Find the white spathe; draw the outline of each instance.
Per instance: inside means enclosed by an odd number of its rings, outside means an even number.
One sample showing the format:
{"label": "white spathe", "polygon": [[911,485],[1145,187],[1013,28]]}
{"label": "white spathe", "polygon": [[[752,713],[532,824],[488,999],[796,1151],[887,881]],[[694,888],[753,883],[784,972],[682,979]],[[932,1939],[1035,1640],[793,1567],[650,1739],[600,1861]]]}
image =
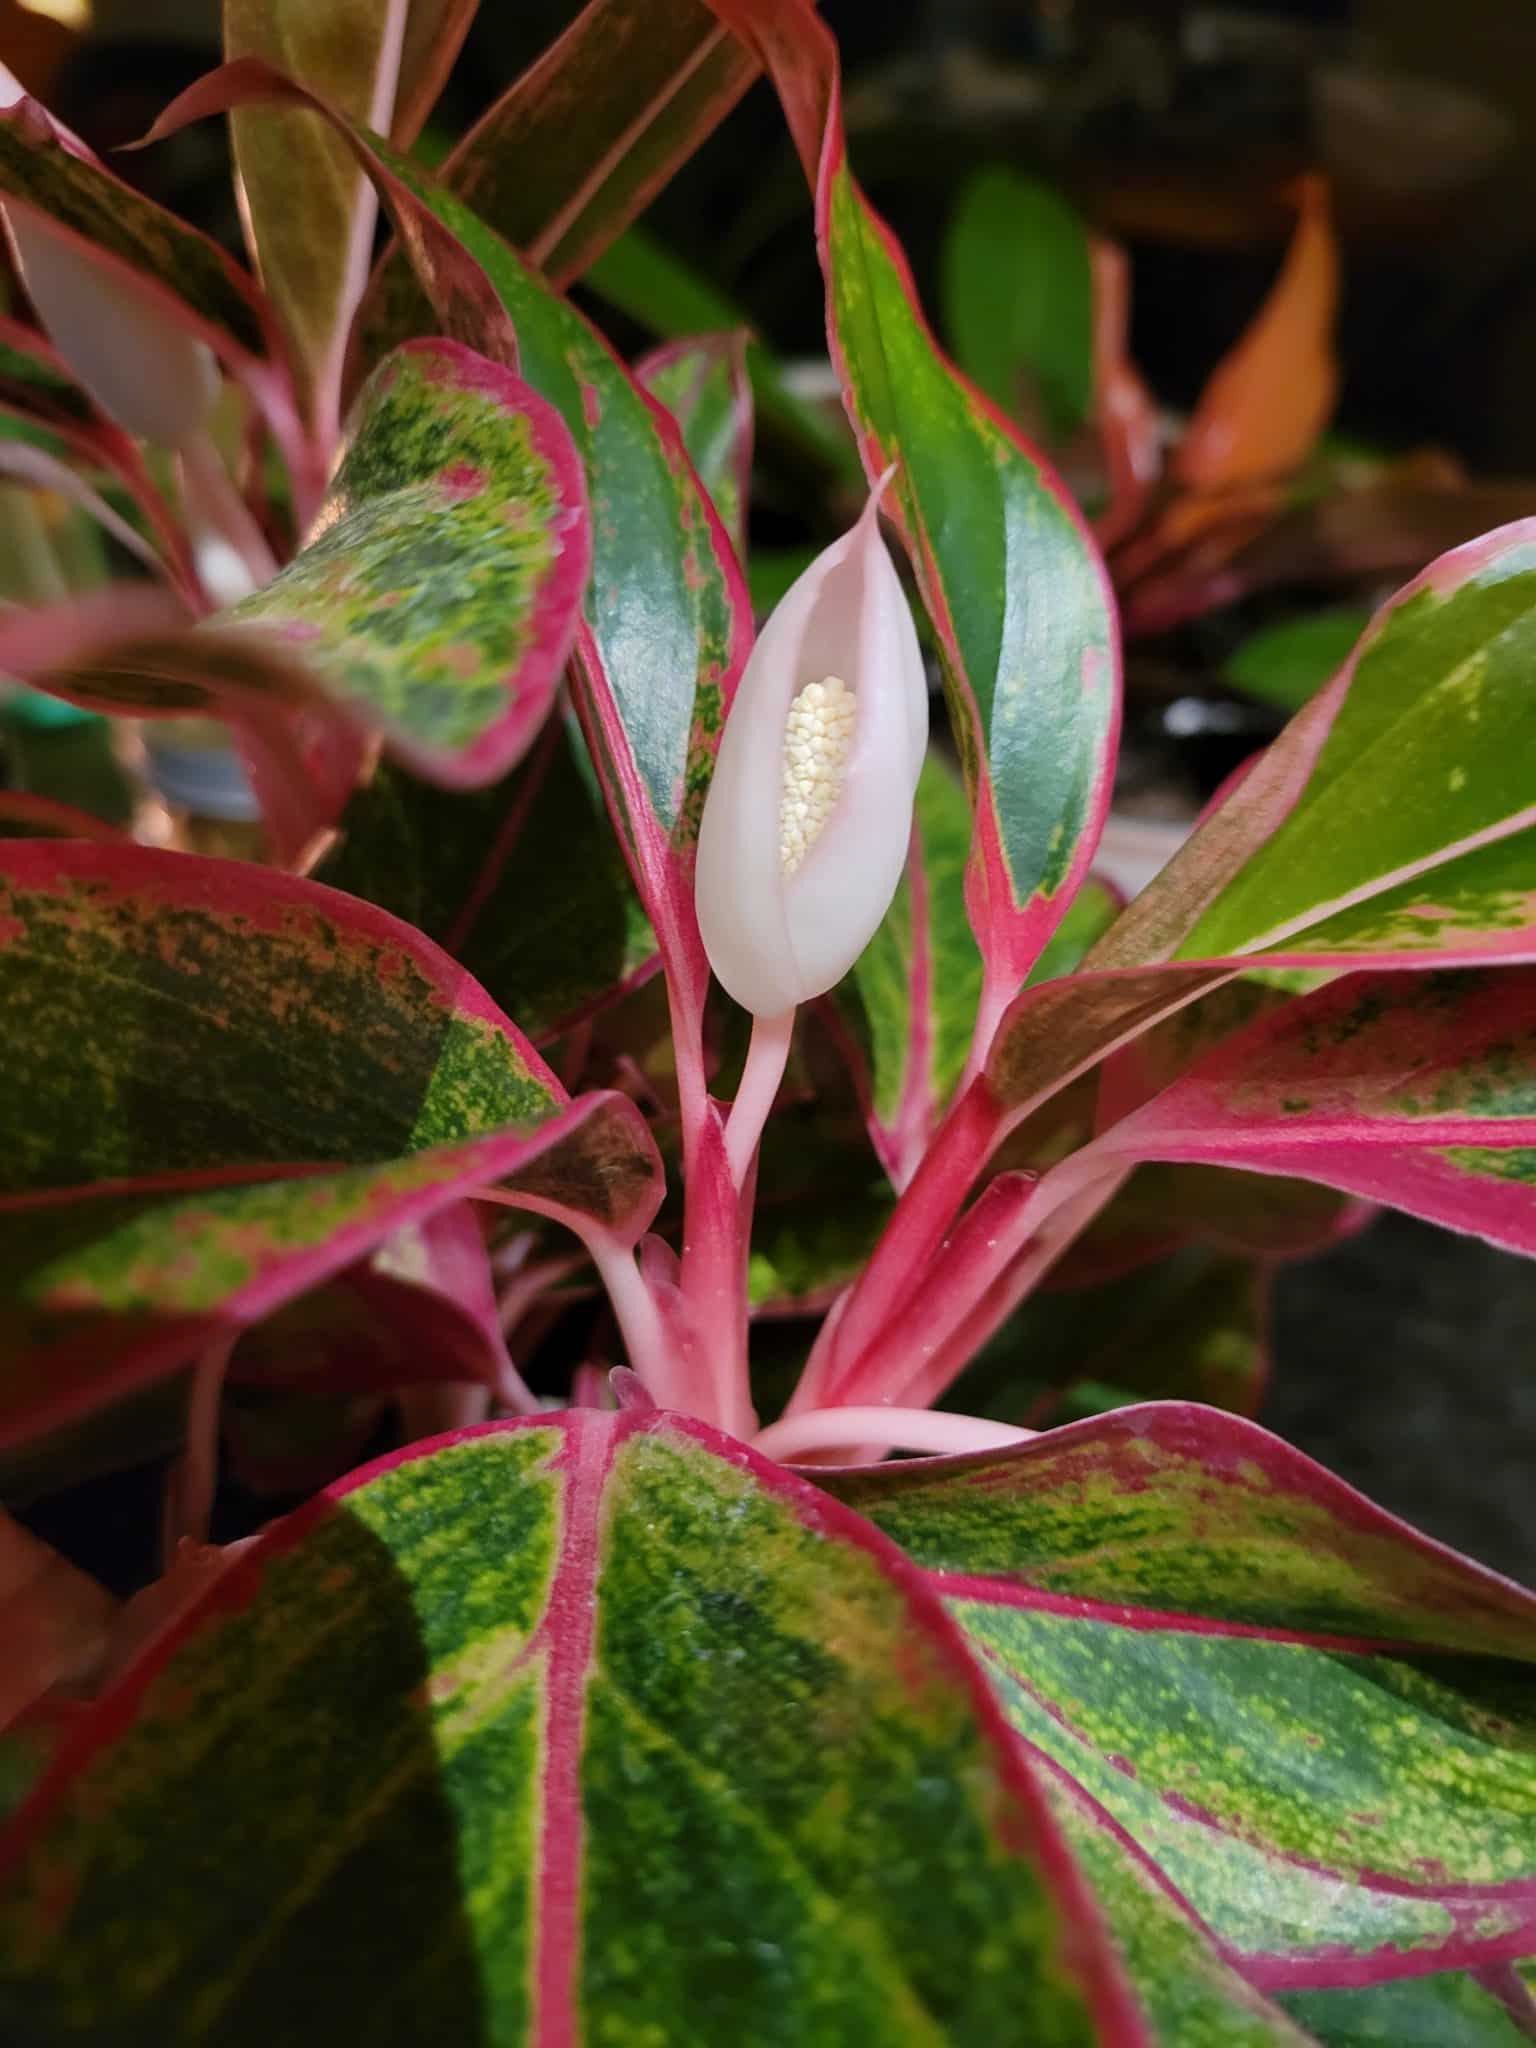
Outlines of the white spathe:
{"label": "white spathe", "polygon": [[[703,941],[714,973],[732,998],[760,1017],[776,1017],[830,988],[847,972],[874,934],[895,892],[906,861],[915,791],[929,732],[926,678],[911,612],[877,524],[886,473],[854,529],[822,553],[792,586],[766,622],[748,661],[722,738],[697,842],[696,900]],[[807,685],[840,678],[857,706],[837,800],[792,872],[786,872],[781,847],[785,743],[791,705]]]}
{"label": "white spathe", "polygon": [[[174,448],[202,430],[218,394],[219,378],[212,351],[169,319],[152,288],[109,260],[85,254],[77,241],[42,213],[14,199],[0,207],[28,295],[47,334],[77,380],[105,414],[134,435]],[[25,94],[13,75],[0,64],[0,109],[16,104]],[[88,158],[86,147],[48,118],[59,147]]]}

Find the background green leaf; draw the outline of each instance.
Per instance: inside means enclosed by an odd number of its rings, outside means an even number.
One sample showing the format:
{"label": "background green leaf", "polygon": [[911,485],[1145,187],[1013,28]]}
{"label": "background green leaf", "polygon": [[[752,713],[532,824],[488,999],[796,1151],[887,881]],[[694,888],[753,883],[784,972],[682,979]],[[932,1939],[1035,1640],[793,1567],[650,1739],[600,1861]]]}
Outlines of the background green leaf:
{"label": "background green leaf", "polygon": [[961,189],[949,221],[943,252],[942,299],[946,329],[958,364],[1005,413],[1044,431],[1050,440],[1061,441],[1086,424],[1093,397],[1093,291],[1087,230],[1073,207],[1046,182],[999,164],[977,170]]}

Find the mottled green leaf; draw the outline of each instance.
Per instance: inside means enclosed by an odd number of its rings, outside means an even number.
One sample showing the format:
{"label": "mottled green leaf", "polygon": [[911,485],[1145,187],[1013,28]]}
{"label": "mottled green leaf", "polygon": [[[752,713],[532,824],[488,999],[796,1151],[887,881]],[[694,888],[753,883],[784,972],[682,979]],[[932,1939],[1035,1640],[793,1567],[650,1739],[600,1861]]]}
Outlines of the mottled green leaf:
{"label": "mottled green leaf", "polygon": [[1000,409],[1059,442],[1085,425],[1093,397],[1093,287],[1087,230],[1079,215],[1051,186],[1001,164],[978,170],[962,188],[950,218],[943,251],[943,301],[945,324],[958,364]]}
{"label": "mottled green leaf", "polygon": [[1183,1403],[1158,1403],[1067,1426],[1017,1450],[951,1464],[891,1465],[823,1481],[933,1571],[1003,1578],[1071,1601],[1140,1607],[1275,1631],[1397,1639],[1490,1656],[1529,1658],[1536,1643],[1536,1596],[1423,1538],[1268,1432],[1243,1419]]}
{"label": "mottled green leaf", "polygon": [[585,1414],[480,1433],[375,1467],[274,1530],[96,1710],[58,1772],[0,1843],[0,2022],[35,2048],[111,2031],[119,2042],[322,2043],[362,2026],[379,2042],[752,2044],[826,2048],[850,2040],[992,2048],[1024,2029],[1037,2048],[1146,2040],[1057,1835],[973,1668],[921,1576],[822,1495],[697,1426],[653,1414]]}
{"label": "mottled green leaf", "polygon": [[1151,1866],[1123,1839],[1110,1830],[1076,1787],[1063,1778],[1045,1777],[1050,1807],[1082,1866],[1157,2040],[1171,2048],[1303,2048],[1308,2037],[1249,1985],[1207,1934],[1167,1891]]}
{"label": "mottled green leaf", "polygon": [[226,615],[237,624],[257,623],[320,677],[359,718],[384,730],[400,753],[427,775],[455,786],[491,781],[525,751],[547,712],[571,646],[586,582],[589,554],[582,472],[568,433],[550,406],[516,377],[454,342],[410,343],[379,366],[353,409],[344,457],[307,544],[277,577]]}
{"label": "mottled green leaf", "polygon": [[1529,1943],[1536,1916],[1536,1672],[1495,1660],[1377,1653],[1108,1613],[1091,1615],[981,1594],[953,1599],[950,1606],[985,1656],[1012,1725],[1086,1790],[1263,1984],[1327,1980],[1358,1959],[1381,1971],[1497,1958]]}
{"label": "mottled green leaf", "polygon": [[1007,1453],[829,1480],[927,1567],[983,1654],[1014,1726],[1093,1801],[1266,1986],[1347,1981],[1362,1965],[1380,1975],[1499,1960],[1528,1948],[1536,1906],[1536,1598],[1425,1541],[1253,1425],[1172,1403],[1071,1426]]}
{"label": "mottled green leaf", "polygon": [[218,1326],[250,1322],[476,1187],[508,1180],[521,1201],[577,1226],[632,1240],[652,1216],[660,1193],[654,1149],[637,1111],[623,1098],[594,1096],[574,1105],[519,1032],[460,968],[419,935],[363,903],[265,869],[146,850],[38,842],[0,843],[0,986],[9,1026],[0,1108],[9,1139],[0,1175],[6,1226],[0,1237],[0,1436],[30,1432],[185,1362]]}

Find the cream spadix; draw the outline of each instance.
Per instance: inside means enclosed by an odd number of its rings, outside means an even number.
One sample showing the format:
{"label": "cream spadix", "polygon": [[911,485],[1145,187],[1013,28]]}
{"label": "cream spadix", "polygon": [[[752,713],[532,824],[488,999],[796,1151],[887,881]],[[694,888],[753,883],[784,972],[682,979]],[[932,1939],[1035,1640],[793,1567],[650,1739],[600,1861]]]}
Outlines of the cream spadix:
{"label": "cream spadix", "polygon": [[698,837],[696,897],[702,936],[714,972],[729,994],[759,1017],[777,1017],[837,983],[861,953],[890,905],[906,859],[915,789],[927,740],[927,690],[911,612],[877,525],[881,481],[855,528],[821,554],[789,590],[763,627],[747,665],[723,735]]}

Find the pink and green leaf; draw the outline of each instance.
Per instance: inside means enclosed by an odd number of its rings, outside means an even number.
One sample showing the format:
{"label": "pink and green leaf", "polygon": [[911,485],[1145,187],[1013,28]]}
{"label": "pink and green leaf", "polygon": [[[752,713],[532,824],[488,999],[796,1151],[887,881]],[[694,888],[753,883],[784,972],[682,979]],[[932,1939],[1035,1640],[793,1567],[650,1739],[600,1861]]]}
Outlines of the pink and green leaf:
{"label": "pink and green leaf", "polygon": [[[342,363],[350,321],[369,273],[376,206],[372,189],[341,139],[312,113],[296,109],[248,108],[232,113],[231,128],[246,229],[257,272],[288,337],[299,398],[324,447],[332,445],[338,426]],[[350,118],[375,130],[389,130],[410,4],[404,0],[223,0],[224,47],[229,59],[262,58],[325,97]]]}
{"label": "pink and green leaf", "polygon": [[[1519,773],[1531,649],[1536,646],[1536,523],[1523,520],[1451,552],[1422,572],[1377,617],[1343,670],[1299,715],[1135,904],[1095,957],[1094,966],[1132,965],[1169,954],[1195,960],[1266,949],[1277,957],[1338,956],[1350,940],[1361,949],[1440,953],[1449,962],[1492,952],[1516,959],[1534,943],[1507,860],[1483,867],[1477,856],[1536,823],[1536,811]],[[1442,907],[1436,889],[1443,877],[1454,894]]]}
{"label": "pink and green leaf", "polygon": [[1536,971],[1514,967],[1419,975],[1349,975],[1260,1019],[1224,1043],[1098,1141],[1093,1152],[1295,1174],[1469,1230],[1524,1251],[1536,1246],[1530,1163],[1535,1134],[1528,1045],[1536,1029]]}
{"label": "pink and green leaf", "polygon": [[[585,620],[578,630],[576,672],[581,716],[678,1001],[697,1014],[708,975],[692,900],[692,848],[723,720],[750,642],[750,607],[739,564],[669,415],[644,393],[595,328],[462,203],[383,145],[341,124],[377,180],[440,321],[480,334],[491,353],[515,345],[523,377],[563,418],[586,471],[593,555]],[[214,74],[182,96],[160,123],[162,129],[233,104],[273,100],[327,109],[265,66],[249,60]]]}
{"label": "pink and green leaf", "polygon": [[845,157],[835,41],[805,1],[710,0],[719,15],[756,45],[777,86],[816,200],[832,345],[870,480],[895,463],[898,474],[888,502],[904,537],[940,647],[951,708],[977,816],[967,900],[988,973],[981,1039],[1025,976],[1086,874],[1108,802],[1119,714],[1118,651],[1109,586],[1096,550],[1065,490],[1045,463],[941,355],[923,319],[905,258],[855,182]]}
{"label": "pink and green leaf", "polygon": [[574,637],[590,561],[581,463],[558,414],[517,376],[456,343],[441,341],[409,343],[377,369],[353,410],[345,454],[308,543],[278,577],[226,615],[232,623],[260,625],[364,724],[383,730],[398,753],[427,777],[456,787],[491,782],[524,753],[547,715]]}
{"label": "pink and green leaf", "polygon": [[649,352],[635,366],[636,379],[676,420],[701,484],[707,490],[740,561],[745,561],[753,440],[753,400],[747,369],[748,336],[742,331],[671,342]]}
{"label": "pink and green leaf", "polygon": [[1350,1984],[1528,1954],[1536,1912],[1532,1816],[1536,1809],[1536,1597],[1428,1542],[1253,1425],[1182,1404],[1124,1410],[985,1457],[838,1475],[827,1482],[924,1564],[987,1662],[1013,1724],[1194,1911],[1261,1985]]}
{"label": "pink and green leaf", "polygon": [[[752,53],[719,26],[701,0],[590,0],[564,33],[480,119],[448,157],[444,169],[448,185],[480,218],[560,287],[570,284],[634,220],[733,108],[758,72]],[[413,331],[409,308],[391,297],[392,342]]]}
{"label": "pink and green leaf", "polygon": [[[329,2041],[364,2020],[402,2038],[553,2043],[654,2033],[658,2039],[998,2043],[1025,2021],[1040,2048],[1151,2041],[1078,1876],[977,1670],[920,1572],[835,1502],[699,1426],[654,1412],[585,1413],[469,1433],[370,1468],[272,1530],[94,1710],[4,1837],[0,2013],[37,2048],[103,2024],[151,2033],[192,2014],[224,2043]],[[380,1976],[380,1954],[416,1959]]]}
{"label": "pink and green leaf", "polygon": [[0,845],[0,978],[11,1027],[3,1090],[9,1144],[0,1195],[8,1215],[0,1255],[6,1370],[0,1382],[0,1435],[27,1434],[188,1360],[217,1328],[253,1321],[482,1186],[506,1182],[521,1203],[584,1231],[631,1243],[649,1223],[660,1196],[659,1163],[642,1119],[628,1099],[597,1095],[573,1104],[527,1042],[455,962],[392,918],[333,891],[253,867],[136,849],[19,841]]}

